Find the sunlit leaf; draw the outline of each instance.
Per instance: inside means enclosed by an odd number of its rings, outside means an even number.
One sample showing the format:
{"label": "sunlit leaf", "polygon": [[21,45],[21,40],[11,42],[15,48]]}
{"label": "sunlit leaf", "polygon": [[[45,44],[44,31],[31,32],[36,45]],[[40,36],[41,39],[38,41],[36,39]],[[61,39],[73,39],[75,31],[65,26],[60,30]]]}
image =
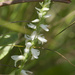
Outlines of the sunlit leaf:
{"label": "sunlit leaf", "polygon": [[13,46],[16,42],[16,41],[18,38],[17,33],[13,32],[12,34],[12,32],[10,33],[0,37],[0,59],[1,59],[7,55],[9,51],[13,48]]}
{"label": "sunlit leaf", "polygon": [[25,27],[20,26],[14,23],[7,22],[1,19],[0,20],[0,26],[2,26],[11,30],[16,31],[21,33],[28,34],[31,32],[30,30],[25,28]]}

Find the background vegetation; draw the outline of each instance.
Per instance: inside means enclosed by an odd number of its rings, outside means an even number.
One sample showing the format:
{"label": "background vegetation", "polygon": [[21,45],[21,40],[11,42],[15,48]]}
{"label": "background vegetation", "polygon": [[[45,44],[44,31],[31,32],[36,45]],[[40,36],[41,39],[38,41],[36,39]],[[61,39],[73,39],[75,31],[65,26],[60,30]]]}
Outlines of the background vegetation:
{"label": "background vegetation", "polygon": [[[27,28],[26,24],[28,23],[37,17],[37,16],[36,12],[35,7],[40,7],[39,4],[40,3],[33,2],[29,2],[31,3],[26,3],[13,5],[9,6],[0,7],[0,74],[5,74],[14,75],[16,68],[12,67],[14,66],[14,62],[11,58],[11,55],[17,54],[21,54],[24,49],[24,47],[16,46],[11,46],[14,44],[25,46],[25,42],[24,35],[25,33],[29,34],[33,31],[32,30]],[[58,51],[59,52],[63,55],[74,64],[75,64],[75,25],[72,26],[62,32],[63,33],[57,34],[74,22],[75,18],[75,0],[71,0],[73,1],[69,4],[61,3],[56,2],[51,5],[50,9],[51,10],[47,13],[53,15],[45,21],[48,23],[50,30],[47,34],[45,31],[41,31],[43,32],[47,40],[48,38],[48,43],[44,44],[44,46],[42,47]],[[25,68],[26,69],[31,71],[36,75],[75,75],[75,67],[73,66],[68,62],[60,56],[57,54],[51,51],[45,50],[40,49],[41,53],[38,60],[31,60],[26,63]],[[12,23],[10,22],[15,22],[13,21],[29,21],[27,22]],[[10,35],[10,37],[7,37],[7,35]],[[19,61],[18,63],[20,63]]]}

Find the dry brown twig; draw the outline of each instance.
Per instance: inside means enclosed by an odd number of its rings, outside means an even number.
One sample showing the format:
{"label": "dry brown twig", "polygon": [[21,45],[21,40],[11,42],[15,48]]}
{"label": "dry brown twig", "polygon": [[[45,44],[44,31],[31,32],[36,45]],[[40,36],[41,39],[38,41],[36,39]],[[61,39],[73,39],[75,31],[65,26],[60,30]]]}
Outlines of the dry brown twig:
{"label": "dry brown twig", "polygon": [[3,6],[15,4],[28,2],[40,2],[44,0],[7,0],[5,1],[0,1],[0,6]]}
{"label": "dry brown twig", "polygon": [[[45,0],[3,0],[5,1],[0,1],[0,7],[3,6],[15,4],[28,2],[40,2]],[[56,2],[68,3],[72,2],[69,0],[50,0]]]}

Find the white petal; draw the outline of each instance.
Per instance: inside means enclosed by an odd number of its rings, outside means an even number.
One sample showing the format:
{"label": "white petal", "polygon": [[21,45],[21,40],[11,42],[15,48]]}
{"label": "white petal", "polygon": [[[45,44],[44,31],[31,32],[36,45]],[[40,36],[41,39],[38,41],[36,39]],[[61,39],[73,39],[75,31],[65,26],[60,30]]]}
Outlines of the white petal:
{"label": "white petal", "polygon": [[32,75],[34,73],[30,71],[25,71],[28,73]]}
{"label": "white petal", "polygon": [[39,16],[40,17],[44,16],[43,15],[43,13],[41,13],[37,12],[37,13]]}
{"label": "white petal", "polygon": [[44,18],[48,18],[52,15],[45,15]]}
{"label": "white petal", "polygon": [[4,38],[8,38],[12,36],[9,35],[5,35]]}
{"label": "white petal", "polygon": [[36,29],[36,26],[34,24],[31,23],[26,25],[29,25],[27,26],[33,29]]}
{"label": "white petal", "polygon": [[51,3],[50,2],[49,0],[47,1],[49,2],[45,3],[45,6],[47,6]]}
{"label": "white petal", "polygon": [[43,6],[43,2],[39,2],[40,5]]}
{"label": "white petal", "polygon": [[44,6],[43,11],[48,11],[50,9],[45,7]]}
{"label": "white petal", "polygon": [[14,60],[15,60],[15,62],[14,66],[16,67],[16,65],[17,61],[25,59],[24,58],[24,56],[22,55],[14,55],[10,57]]}
{"label": "white petal", "polygon": [[43,37],[39,36],[38,35],[38,39],[42,42],[42,44],[48,41]]}
{"label": "white petal", "polygon": [[14,55],[10,57],[14,60],[20,60],[24,59],[24,56],[22,55]]}
{"label": "white petal", "polygon": [[32,48],[31,51],[32,55],[32,59],[31,57],[32,61],[34,59],[38,59],[39,53],[40,55],[40,51],[36,49]]}
{"label": "white petal", "polygon": [[29,53],[29,48],[25,48],[24,51],[25,53]]}
{"label": "white petal", "polygon": [[37,35],[36,31],[34,31],[31,35],[31,39],[34,40],[35,39]]}
{"label": "white petal", "polygon": [[24,37],[27,39],[25,40],[31,40],[30,36],[26,34],[25,35]]}
{"label": "white petal", "polygon": [[28,75],[25,70],[22,70],[21,73],[21,75]]}
{"label": "white petal", "polygon": [[49,30],[48,27],[47,29],[48,25],[45,25],[41,24],[40,27],[46,31],[50,31]]}
{"label": "white petal", "polygon": [[[33,74],[33,72],[24,70],[22,70],[21,73],[21,75],[26,75]],[[30,74],[27,74],[28,73]]]}
{"label": "white petal", "polygon": [[30,48],[32,45],[32,43],[30,42],[26,42],[25,46],[26,44],[26,48]]}
{"label": "white petal", "polygon": [[41,13],[44,15],[47,13],[45,12]]}
{"label": "white petal", "polygon": [[36,7],[34,8],[39,11],[42,10]]}
{"label": "white petal", "polygon": [[34,23],[39,22],[39,19],[36,19],[32,21]]}

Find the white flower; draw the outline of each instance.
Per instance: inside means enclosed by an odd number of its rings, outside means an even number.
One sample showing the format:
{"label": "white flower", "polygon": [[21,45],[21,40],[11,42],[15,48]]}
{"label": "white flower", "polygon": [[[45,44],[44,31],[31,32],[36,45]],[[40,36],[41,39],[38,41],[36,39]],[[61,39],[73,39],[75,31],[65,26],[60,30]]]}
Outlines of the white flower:
{"label": "white flower", "polygon": [[26,49],[25,47],[24,52],[28,53],[29,52],[29,48],[33,45],[32,44],[31,42],[26,42],[25,46],[26,44]]}
{"label": "white flower", "polygon": [[38,59],[39,53],[40,55],[40,51],[36,49],[32,48],[31,51],[32,55],[32,59],[31,57],[32,61],[34,59]]}
{"label": "white flower", "polygon": [[50,31],[49,30],[48,27],[47,29],[48,25],[41,24],[40,27],[46,31]]}
{"label": "white flower", "polygon": [[44,18],[48,18],[52,15],[45,15]]}
{"label": "white flower", "polygon": [[43,16],[47,13],[45,12],[41,13],[43,14]]}
{"label": "white flower", "polygon": [[40,34],[38,37],[38,38],[42,43],[43,44],[44,42],[48,42],[47,41],[43,36],[42,38]]}
{"label": "white flower", "polygon": [[25,53],[29,53],[29,48],[25,48],[24,51]]}
{"label": "white flower", "polygon": [[31,35],[31,39],[34,40],[37,36],[37,32],[35,30]]}
{"label": "white flower", "polygon": [[36,10],[40,11],[42,10],[36,7],[35,8]]}
{"label": "white flower", "polygon": [[16,65],[17,61],[25,59],[24,58],[24,56],[22,55],[14,55],[10,57],[14,60],[15,60],[15,62],[14,66],[16,67]]}
{"label": "white flower", "polygon": [[22,70],[21,73],[21,75],[28,75],[25,70]]}
{"label": "white flower", "polygon": [[5,35],[4,38],[8,38],[12,36],[9,35]]}
{"label": "white flower", "polygon": [[33,29],[36,29],[36,26],[34,24],[31,23],[26,25],[29,25],[27,26]]}
{"label": "white flower", "polygon": [[[46,13],[47,12],[38,12],[37,10],[37,15],[38,13],[39,17],[43,17]],[[44,16],[44,18],[45,18],[45,17]]]}
{"label": "white flower", "polygon": [[50,1],[48,0],[47,4],[46,2],[45,5],[45,6],[49,6],[50,5]]}
{"label": "white flower", "polygon": [[26,41],[31,40],[30,36],[26,34],[25,35],[24,37],[26,38]]}
{"label": "white flower", "polygon": [[26,44],[26,48],[30,48],[32,45],[32,43],[30,42],[26,42],[25,46]]}
{"label": "white flower", "polygon": [[38,13],[39,17],[42,17],[43,15],[44,14],[40,12],[40,14],[37,10],[37,15]]}
{"label": "white flower", "polygon": [[39,22],[39,19],[36,19],[32,21],[34,23]]}
{"label": "white flower", "polygon": [[21,75],[29,75],[27,73],[33,74],[32,73],[34,72],[23,70],[21,71]]}
{"label": "white flower", "polygon": [[43,2],[39,2],[40,5],[43,6]]}
{"label": "white flower", "polygon": [[36,31],[35,31],[31,34],[31,38],[32,40],[37,39],[42,42],[43,45],[44,42],[48,42],[47,41],[44,37],[43,38],[41,34],[39,35],[38,36]]}
{"label": "white flower", "polygon": [[46,11],[48,11],[50,9],[45,7],[41,10]]}

